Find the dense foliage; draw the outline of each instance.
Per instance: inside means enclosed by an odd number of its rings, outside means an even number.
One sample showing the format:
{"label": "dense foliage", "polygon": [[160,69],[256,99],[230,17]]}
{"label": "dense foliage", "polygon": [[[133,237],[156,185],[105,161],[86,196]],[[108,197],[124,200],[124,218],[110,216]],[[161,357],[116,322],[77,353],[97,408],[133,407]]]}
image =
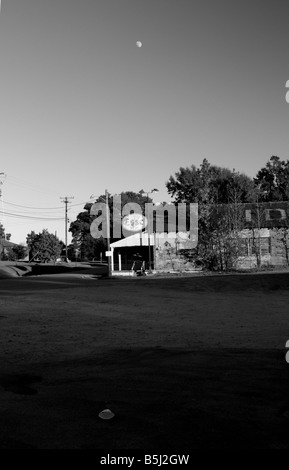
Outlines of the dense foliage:
{"label": "dense foliage", "polygon": [[42,262],[56,261],[60,256],[63,248],[63,244],[55,235],[50,233],[44,228],[43,231],[37,234],[33,231],[27,235],[27,243],[29,250],[29,260],[38,260]]}

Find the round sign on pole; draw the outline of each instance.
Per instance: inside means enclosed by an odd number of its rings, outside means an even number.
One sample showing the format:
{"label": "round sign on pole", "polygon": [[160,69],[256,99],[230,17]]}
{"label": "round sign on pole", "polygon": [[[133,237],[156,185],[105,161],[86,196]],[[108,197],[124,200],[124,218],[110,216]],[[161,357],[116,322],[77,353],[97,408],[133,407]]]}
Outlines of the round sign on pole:
{"label": "round sign on pole", "polygon": [[124,217],[122,221],[122,228],[130,232],[138,232],[140,231],[147,226],[147,218],[142,215],[143,214],[134,213],[128,215]]}

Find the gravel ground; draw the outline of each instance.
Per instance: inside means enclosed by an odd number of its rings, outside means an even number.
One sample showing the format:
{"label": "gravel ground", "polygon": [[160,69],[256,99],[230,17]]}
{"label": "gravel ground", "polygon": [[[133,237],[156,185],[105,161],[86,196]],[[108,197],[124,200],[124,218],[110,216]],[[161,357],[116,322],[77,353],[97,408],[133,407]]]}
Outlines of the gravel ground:
{"label": "gravel ground", "polygon": [[[285,345],[289,337],[289,273],[272,273],[259,275],[201,276],[158,278],[99,279],[87,273],[76,272],[4,279],[0,283],[0,449],[164,449],[249,448],[254,449],[289,448],[288,432],[289,418],[289,364],[285,361],[286,350]],[[105,408],[111,409],[115,415],[110,421],[101,420],[97,414]]]}

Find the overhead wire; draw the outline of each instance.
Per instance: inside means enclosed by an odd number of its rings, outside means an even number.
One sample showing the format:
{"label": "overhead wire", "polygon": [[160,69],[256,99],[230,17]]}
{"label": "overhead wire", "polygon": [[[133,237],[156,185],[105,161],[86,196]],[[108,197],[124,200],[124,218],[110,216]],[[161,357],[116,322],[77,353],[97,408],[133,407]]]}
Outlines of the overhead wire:
{"label": "overhead wire", "polygon": [[18,209],[12,208],[9,207],[4,204],[3,209],[4,212],[7,212],[11,214],[20,215],[27,215],[43,217],[56,217],[62,215],[62,211],[58,210],[59,211],[41,211],[37,210],[33,211],[31,209],[29,210]]}
{"label": "overhead wire", "polygon": [[[25,206],[13,203],[8,202],[6,201],[2,201],[6,204],[27,209],[45,210],[52,210],[63,209],[63,206],[51,207],[41,207]],[[83,201],[85,202],[74,204],[70,204],[70,206],[68,207],[81,206],[87,203],[87,201]]]}
{"label": "overhead wire", "polygon": [[13,176],[14,175],[7,175],[6,184],[11,184],[15,186],[27,188],[30,190],[40,193],[47,194],[52,194],[57,195],[59,194],[50,189],[46,188],[42,185],[41,186],[29,181],[25,181]]}
{"label": "overhead wire", "polygon": [[[64,206],[45,207],[31,206],[23,204],[19,204],[3,200],[3,194],[1,194],[1,206],[0,223],[4,225],[4,216],[9,221],[9,225],[13,224],[14,225],[26,224],[28,220],[37,222],[59,222],[63,223],[65,219],[64,212]],[[5,174],[5,186],[11,185],[27,189],[41,193],[53,195],[59,198],[59,194],[52,190],[35,184],[30,182],[21,180],[13,176]],[[88,202],[87,200],[79,203],[70,204],[68,208],[69,212],[73,208],[80,207],[80,206],[84,207]]]}
{"label": "overhead wire", "polygon": [[[43,207],[38,207],[26,206],[18,204],[12,203],[2,200],[3,205],[6,205],[18,208],[25,209],[29,209],[29,211],[24,210],[24,211],[19,210],[15,211],[6,207],[1,211],[3,216],[11,218],[24,219],[48,221],[62,221],[66,218],[58,213],[61,210],[63,210],[63,206],[51,207],[47,208]],[[82,206],[87,203],[85,202],[75,204],[71,204],[68,209],[69,211],[73,207]],[[41,211],[46,210],[53,211],[57,211],[57,214],[49,213],[42,214],[39,210]]]}
{"label": "overhead wire", "polygon": [[30,216],[19,214],[12,213],[6,212],[4,210],[3,215],[10,217],[13,217],[26,219],[41,220],[51,220],[49,221],[56,220],[64,220],[64,217],[44,217]]}

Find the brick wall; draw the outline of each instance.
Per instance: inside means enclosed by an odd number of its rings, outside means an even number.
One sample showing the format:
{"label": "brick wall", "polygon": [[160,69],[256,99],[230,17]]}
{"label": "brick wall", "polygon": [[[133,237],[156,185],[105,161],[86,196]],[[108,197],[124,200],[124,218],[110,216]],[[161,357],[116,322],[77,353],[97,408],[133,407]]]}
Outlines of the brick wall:
{"label": "brick wall", "polygon": [[[261,265],[265,265],[284,266],[288,265],[286,257],[286,251],[284,243],[284,237],[280,237],[280,233],[276,234],[276,230],[263,229],[260,233],[255,231],[254,236],[250,230],[242,231],[241,248],[242,256],[239,257],[236,266],[239,269],[250,269],[257,266],[257,258],[255,252],[258,248],[260,242],[261,252]],[[168,234],[164,233],[155,240],[155,268],[159,271],[188,271],[196,269],[194,264],[193,259],[189,259],[182,254],[182,251],[185,247],[185,243],[172,233]],[[289,248],[289,239],[288,241],[288,250]]]}

